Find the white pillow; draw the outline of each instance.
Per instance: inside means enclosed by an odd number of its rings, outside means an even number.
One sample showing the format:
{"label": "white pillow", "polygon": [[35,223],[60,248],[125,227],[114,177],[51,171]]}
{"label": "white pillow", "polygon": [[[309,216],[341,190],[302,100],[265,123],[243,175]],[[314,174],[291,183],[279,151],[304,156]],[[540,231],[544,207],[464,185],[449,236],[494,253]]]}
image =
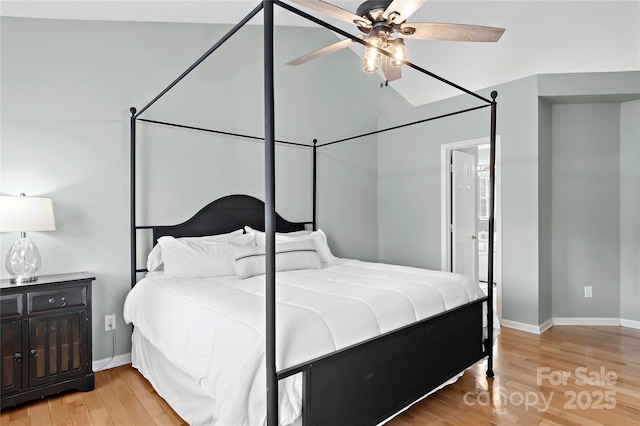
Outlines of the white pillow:
{"label": "white pillow", "polygon": [[[317,252],[322,262],[325,263],[332,261],[336,259],[332,254],[327,242],[327,237],[321,229],[310,233],[299,235],[290,235],[293,233],[276,233],[276,244],[280,243],[300,241],[303,240],[310,239],[315,242]],[[255,233],[256,237],[256,245],[260,246],[264,246],[266,243],[265,233],[260,231],[252,230],[252,233]],[[301,232],[309,232],[307,231],[298,231]]]}
{"label": "white pillow", "polygon": [[331,262],[337,258],[332,254],[328,244],[326,235],[320,228],[316,231],[309,235],[314,240],[319,255],[323,263]]}
{"label": "white pillow", "polygon": [[[322,262],[316,251],[315,244],[311,239],[286,243],[276,244],[275,250],[276,254],[276,272],[304,269],[318,269],[322,268]],[[240,279],[248,278],[252,276],[264,274],[266,267],[265,263],[266,257],[264,246],[238,245],[231,242],[229,245],[233,255],[236,275]]]}
{"label": "white pillow", "polygon": [[235,274],[234,262],[230,247],[232,242],[237,246],[255,244],[255,235],[247,234],[230,239],[217,240],[205,239],[177,239],[169,236],[159,238],[158,243],[162,248],[165,274],[179,277],[198,278],[225,276]]}
{"label": "white pillow", "polygon": [[[161,246],[160,244],[156,244],[149,253],[147,261],[147,270],[150,272],[159,271],[163,271],[163,259]],[[177,240],[186,241],[223,241],[231,239],[241,235],[243,235],[243,230],[241,229],[228,233],[197,237],[181,237]]]}
{"label": "white pillow", "polygon": [[156,244],[152,249],[149,254],[147,260],[147,270],[150,272],[159,271],[163,270],[162,252],[160,244]]}
{"label": "white pillow", "polygon": [[[294,237],[303,236],[311,234],[312,231],[308,230],[303,230],[301,231],[295,231],[283,233],[284,232],[276,232],[276,235],[281,235],[285,236]],[[257,230],[254,229],[248,226],[245,226],[244,229],[247,234],[250,233],[255,232],[256,234],[260,233],[260,234],[264,235],[264,232]]]}

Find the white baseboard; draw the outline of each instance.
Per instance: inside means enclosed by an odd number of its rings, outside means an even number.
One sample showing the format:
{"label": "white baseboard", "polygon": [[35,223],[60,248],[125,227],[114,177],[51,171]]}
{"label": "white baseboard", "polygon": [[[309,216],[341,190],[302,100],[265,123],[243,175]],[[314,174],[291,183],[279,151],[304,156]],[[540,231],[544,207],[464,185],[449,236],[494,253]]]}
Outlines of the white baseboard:
{"label": "white baseboard", "polygon": [[624,327],[635,329],[640,329],[640,321],[629,320],[625,319],[620,319],[620,325]]}
{"label": "white baseboard", "polygon": [[98,360],[93,361],[92,366],[94,372],[108,369],[113,368],[131,363],[131,352],[126,354],[115,356],[113,359],[109,358]]}
{"label": "white baseboard", "polygon": [[500,322],[501,327],[505,327],[510,328],[517,330],[535,334],[541,334],[541,327],[525,323],[513,321],[502,319]]}
{"label": "white baseboard", "polygon": [[555,316],[552,320],[554,325],[576,325],[599,326],[621,326],[621,319],[617,318],[555,318]]}
{"label": "white baseboard", "polygon": [[541,334],[553,327],[554,323],[554,322],[552,318],[549,319],[539,326],[540,332],[539,334]]}
{"label": "white baseboard", "polygon": [[552,318],[546,321],[542,324],[538,326],[504,319],[500,322],[501,326],[535,334],[541,334],[555,325],[575,325],[598,326],[619,326],[636,329],[640,329],[640,321],[629,320],[618,318],[567,318],[562,317],[558,318]]}

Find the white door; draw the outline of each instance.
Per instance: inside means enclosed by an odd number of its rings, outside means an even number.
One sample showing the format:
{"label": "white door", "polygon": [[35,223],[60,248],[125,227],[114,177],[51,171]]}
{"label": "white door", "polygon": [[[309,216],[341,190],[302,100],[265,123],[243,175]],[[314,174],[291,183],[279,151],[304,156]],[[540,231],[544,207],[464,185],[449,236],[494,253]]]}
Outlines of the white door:
{"label": "white door", "polygon": [[476,256],[477,250],[476,225],[477,213],[477,180],[476,159],[474,155],[454,150],[452,154],[452,211],[451,234],[452,260],[452,271],[469,277],[477,282]]}
{"label": "white door", "polygon": [[[489,137],[480,139],[470,140],[449,143],[441,145],[441,218],[442,222],[441,233],[441,269],[445,271],[454,271],[454,261],[459,265],[459,260],[455,259],[453,252],[458,249],[453,242],[452,226],[454,214],[453,203],[460,205],[461,201],[454,201],[455,186],[453,184],[452,158],[454,154],[459,158],[459,150],[476,149],[479,156],[475,165],[488,163],[488,159],[481,160],[485,154],[480,154],[480,148],[486,151],[489,144]],[[495,284],[494,293],[494,305],[500,319],[501,318],[502,296],[502,259],[501,204],[501,166],[501,137],[497,134],[496,141],[495,196],[494,225],[494,271],[493,279]],[[476,229],[477,233],[471,234],[478,237],[483,236],[483,242],[486,248],[488,234],[485,230],[481,236],[479,230],[483,228],[481,219]],[[482,253],[472,256],[476,264],[474,269],[477,275],[480,262],[478,258]],[[467,213],[475,215],[479,214],[475,207],[467,209]],[[484,264],[488,268],[487,254],[485,248]],[[480,238],[474,240],[472,235],[472,244],[479,245]]]}

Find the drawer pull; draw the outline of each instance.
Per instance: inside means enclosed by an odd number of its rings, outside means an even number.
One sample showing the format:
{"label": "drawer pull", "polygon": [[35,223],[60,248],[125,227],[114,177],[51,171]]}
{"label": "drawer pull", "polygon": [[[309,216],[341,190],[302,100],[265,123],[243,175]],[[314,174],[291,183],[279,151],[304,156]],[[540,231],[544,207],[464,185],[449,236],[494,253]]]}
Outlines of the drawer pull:
{"label": "drawer pull", "polygon": [[17,362],[21,361],[21,353],[15,353],[14,356],[14,361],[19,361]]}
{"label": "drawer pull", "polygon": [[33,348],[30,352],[30,353],[33,358],[37,358],[38,356],[38,351],[34,349]]}
{"label": "drawer pull", "polygon": [[[61,299],[62,303],[63,304],[59,307],[65,307],[67,303],[67,301],[66,297],[63,296]],[[48,301],[51,305],[55,305],[55,299],[53,298],[49,298]]]}

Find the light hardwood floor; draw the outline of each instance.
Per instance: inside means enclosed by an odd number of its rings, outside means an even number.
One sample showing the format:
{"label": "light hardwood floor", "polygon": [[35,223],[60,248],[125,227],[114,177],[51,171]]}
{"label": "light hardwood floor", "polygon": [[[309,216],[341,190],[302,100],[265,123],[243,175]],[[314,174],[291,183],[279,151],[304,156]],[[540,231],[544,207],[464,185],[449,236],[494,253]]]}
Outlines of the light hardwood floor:
{"label": "light hardwood floor", "polygon": [[[640,425],[640,330],[618,327],[555,326],[540,336],[504,328],[495,351],[495,379],[487,380],[485,376],[486,366],[479,364],[469,369],[458,381],[423,400],[389,422],[388,426],[449,425],[608,425],[615,426]],[[176,425],[185,424],[155,392],[146,380],[129,365],[96,373],[96,390],[86,393],[68,393],[5,410],[0,415],[0,424],[9,426],[82,425]]]}

